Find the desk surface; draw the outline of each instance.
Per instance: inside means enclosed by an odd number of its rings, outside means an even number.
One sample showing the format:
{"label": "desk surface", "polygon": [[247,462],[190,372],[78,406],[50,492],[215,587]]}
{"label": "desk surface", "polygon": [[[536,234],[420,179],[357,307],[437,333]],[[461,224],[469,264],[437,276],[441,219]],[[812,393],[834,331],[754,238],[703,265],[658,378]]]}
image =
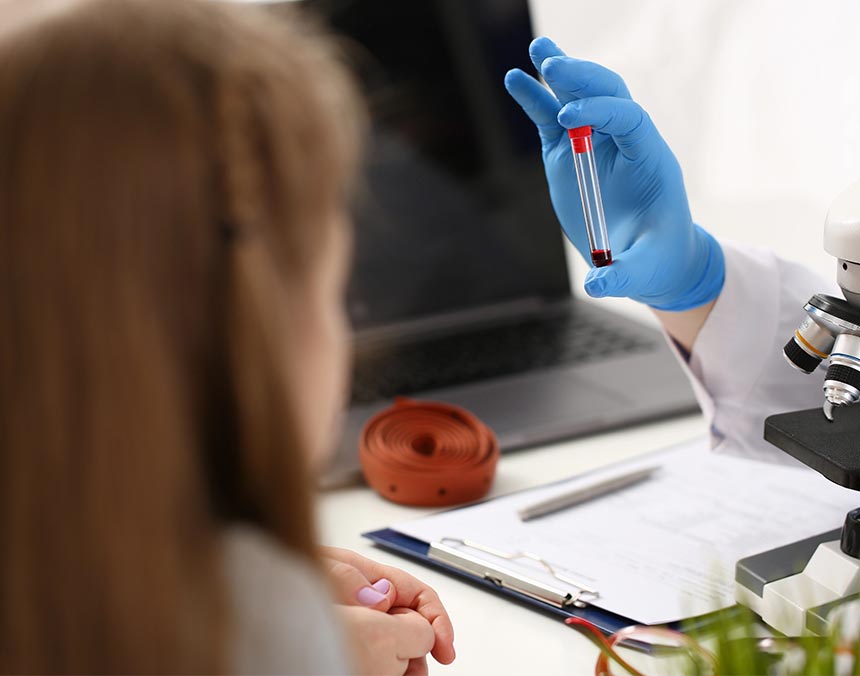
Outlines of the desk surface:
{"label": "desk surface", "polygon": [[[321,495],[319,509],[322,540],[323,544],[349,548],[382,562],[402,568],[425,581],[439,593],[453,621],[457,658],[451,666],[443,667],[430,659],[430,674],[561,674],[572,676],[592,674],[597,651],[589,641],[557,620],[493,595],[449,576],[380,550],[359,535],[364,532],[428,514],[435,510],[400,506],[386,501],[365,486],[325,492]],[[704,435],[707,431],[704,419],[696,415],[505,455],[500,462],[491,497],[541,484]],[[631,655],[631,661],[640,664],[651,673],[671,673],[645,656]]]}

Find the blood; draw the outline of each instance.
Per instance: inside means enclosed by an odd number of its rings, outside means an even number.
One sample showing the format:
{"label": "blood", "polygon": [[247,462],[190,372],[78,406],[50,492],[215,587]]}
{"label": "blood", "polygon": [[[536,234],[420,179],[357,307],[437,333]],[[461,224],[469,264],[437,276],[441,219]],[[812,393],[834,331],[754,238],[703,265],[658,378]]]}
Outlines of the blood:
{"label": "blood", "polygon": [[612,264],[612,257],[611,250],[608,249],[604,250],[599,249],[597,250],[592,250],[591,255],[592,261],[595,267],[603,267]]}

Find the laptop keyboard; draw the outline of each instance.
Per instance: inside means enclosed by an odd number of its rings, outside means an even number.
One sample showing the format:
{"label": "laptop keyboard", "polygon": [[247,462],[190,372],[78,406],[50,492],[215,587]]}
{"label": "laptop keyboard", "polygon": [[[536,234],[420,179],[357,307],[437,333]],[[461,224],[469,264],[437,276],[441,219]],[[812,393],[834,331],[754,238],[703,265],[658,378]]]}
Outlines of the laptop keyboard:
{"label": "laptop keyboard", "polygon": [[608,324],[600,318],[566,315],[526,321],[515,324],[493,327],[366,351],[357,356],[352,379],[352,403],[358,404],[450,386],[565,364],[580,363],[601,359],[620,353],[631,353],[653,349],[655,341],[639,334],[624,333],[617,323]]}

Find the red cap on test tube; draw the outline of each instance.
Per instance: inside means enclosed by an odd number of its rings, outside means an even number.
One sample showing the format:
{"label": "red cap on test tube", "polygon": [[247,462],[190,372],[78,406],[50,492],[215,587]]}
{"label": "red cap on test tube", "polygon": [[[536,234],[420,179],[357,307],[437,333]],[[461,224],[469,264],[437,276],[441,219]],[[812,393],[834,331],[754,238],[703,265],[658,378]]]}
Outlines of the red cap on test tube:
{"label": "red cap on test tube", "polygon": [[612,255],[609,243],[592,142],[592,126],[582,126],[568,130],[583,210],[584,219],[588,237],[592,261],[596,268],[612,264]]}
{"label": "red cap on test tube", "polygon": [[591,140],[592,130],[592,126],[583,126],[581,127],[573,128],[568,130],[568,134],[572,144],[573,151],[576,153],[582,153],[592,148],[592,144]]}

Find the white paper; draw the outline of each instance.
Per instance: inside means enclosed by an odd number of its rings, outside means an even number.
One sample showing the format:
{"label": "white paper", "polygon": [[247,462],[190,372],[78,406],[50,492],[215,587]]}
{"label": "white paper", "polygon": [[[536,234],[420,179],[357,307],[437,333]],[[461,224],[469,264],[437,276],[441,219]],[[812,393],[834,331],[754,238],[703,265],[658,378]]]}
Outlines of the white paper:
{"label": "white paper", "polygon": [[[705,439],[560,482],[393,526],[398,531],[427,542],[450,538],[465,539],[508,552],[526,551],[541,557],[563,574],[598,589],[601,595],[592,604],[644,624],[661,624],[733,606],[734,568],[738,559],[842,526],[846,512],[858,505],[857,493],[834,484],[808,468],[777,465],[711,453]],[[656,464],[661,466],[650,479],[580,505],[523,523],[516,510],[551,496],[613,476]],[[523,572],[554,587],[576,592],[529,560],[507,562],[470,548],[469,552],[507,570]]]}

